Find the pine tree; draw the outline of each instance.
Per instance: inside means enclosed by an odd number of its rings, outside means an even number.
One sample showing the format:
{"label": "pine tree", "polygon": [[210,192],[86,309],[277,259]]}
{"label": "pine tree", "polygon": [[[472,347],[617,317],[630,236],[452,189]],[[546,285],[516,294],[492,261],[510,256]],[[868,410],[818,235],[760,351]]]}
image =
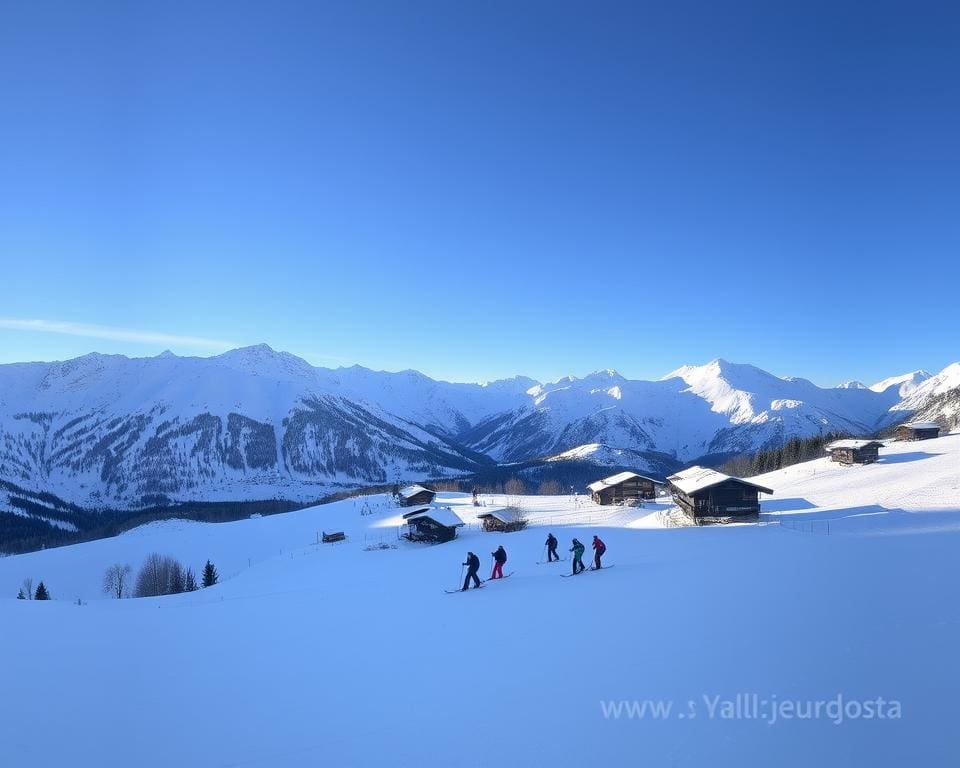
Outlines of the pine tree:
{"label": "pine tree", "polygon": [[189,592],[196,591],[198,587],[192,568],[188,568],[185,573],[184,578],[184,591]]}
{"label": "pine tree", "polygon": [[17,599],[21,600],[25,600],[26,599],[26,595],[24,593],[22,588],[18,592]]}
{"label": "pine tree", "polygon": [[42,580],[38,584],[35,595],[34,599],[39,601],[40,600],[50,600],[51,598],[49,593]]}
{"label": "pine tree", "polygon": [[216,584],[218,580],[218,574],[215,567],[209,559],[204,568],[202,583],[202,586],[206,588]]}

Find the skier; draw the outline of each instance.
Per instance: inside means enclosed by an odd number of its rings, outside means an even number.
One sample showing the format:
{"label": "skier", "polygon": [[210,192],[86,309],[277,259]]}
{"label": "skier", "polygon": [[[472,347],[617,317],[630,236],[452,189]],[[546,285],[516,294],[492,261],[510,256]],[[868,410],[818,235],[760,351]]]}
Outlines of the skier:
{"label": "skier", "polygon": [[507,553],[501,544],[496,551],[491,554],[495,561],[491,577],[491,579],[496,579],[503,578],[503,574],[502,570],[503,566],[507,561]]}
{"label": "skier", "polygon": [[594,566],[595,570],[599,570],[601,567],[601,556],[605,553],[606,547],[603,541],[598,536],[594,535],[593,540],[592,547],[595,551],[595,561]]}
{"label": "skier", "polygon": [[551,532],[545,543],[548,550],[548,562],[553,562],[555,558],[558,562],[560,559],[557,551],[558,541]]}
{"label": "skier", "polygon": [[472,552],[468,552],[466,561],[461,565],[468,566],[468,570],[464,582],[463,586],[461,591],[467,591],[471,578],[474,583],[474,588],[480,588],[480,581],[478,576],[478,572],[480,565],[480,560],[478,556]]}
{"label": "skier", "polygon": [[582,557],[585,550],[584,545],[575,538],[572,541],[573,545],[570,551],[573,552],[573,574],[575,575],[586,569],[582,562]]}

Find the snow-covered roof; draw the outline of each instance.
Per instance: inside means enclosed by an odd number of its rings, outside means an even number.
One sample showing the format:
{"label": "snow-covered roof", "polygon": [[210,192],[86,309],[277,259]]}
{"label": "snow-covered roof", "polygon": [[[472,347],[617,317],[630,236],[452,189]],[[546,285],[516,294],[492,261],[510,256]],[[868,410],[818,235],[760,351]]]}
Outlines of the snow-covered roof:
{"label": "snow-covered roof", "polygon": [[646,477],[635,472],[625,471],[587,485],[588,489],[593,492],[597,492],[605,488],[619,484],[634,478],[639,478],[649,480],[656,483],[658,482],[652,478]]}
{"label": "snow-covered roof", "polygon": [[413,484],[404,487],[399,490],[398,493],[402,498],[410,498],[423,492],[434,493],[434,492],[420,485]]}
{"label": "snow-covered roof", "polygon": [[403,518],[409,522],[418,519],[428,518],[441,525],[448,527],[455,527],[464,525],[464,521],[448,507],[423,507],[403,515]]}
{"label": "snow-covered roof", "polygon": [[510,524],[516,522],[516,516],[510,509],[503,508],[484,511],[484,512],[477,515],[478,520],[491,517],[496,519],[505,524]]}
{"label": "snow-covered roof", "polygon": [[940,429],[940,424],[933,422],[913,422],[900,425],[912,429]]}
{"label": "snow-covered roof", "polygon": [[867,447],[883,447],[883,443],[879,441],[859,439],[845,439],[832,442],[824,447],[828,452],[839,449],[859,449]]}
{"label": "snow-covered roof", "polygon": [[689,495],[712,487],[730,480],[754,487],[763,492],[773,494],[773,490],[746,480],[735,478],[715,470],[698,466],[694,466],[677,473],[666,479],[684,493]]}

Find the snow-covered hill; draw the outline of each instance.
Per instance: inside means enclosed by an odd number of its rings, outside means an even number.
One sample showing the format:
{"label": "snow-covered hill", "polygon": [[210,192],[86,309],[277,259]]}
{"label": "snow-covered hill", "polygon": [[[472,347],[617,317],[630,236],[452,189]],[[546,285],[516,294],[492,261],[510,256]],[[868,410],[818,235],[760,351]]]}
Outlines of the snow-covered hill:
{"label": "snow-covered hill", "polygon": [[[820,459],[764,476],[776,494],[763,498],[763,522],[784,524],[662,529],[664,506],[600,508],[575,497],[483,497],[487,505],[519,504],[532,519],[529,529],[513,534],[483,534],[468,496],[440,496],[469,523],[455,542],[431,547],[396,540],[399,511],[383,496],[363,497],[287,514],[223,524],[160,522],[108,540],[0,559],[0,650],[8,660],[0,734],[8,764],[36,768],[201,765],[295,768],[318,765],[471,765],[504,768],[570,762],[691,766],[953,765],[960,751],[949,736],[960,669],[953,661],[960,634],[954,584],[960,531],[960,433],[921,443],[889,445],[874,466],[841,467]],[[110,600],[100,593],[101,572],[112,563],[138,564],[150,552],[173,555],[197,570],[210,557],[224,575],[220,585],[194,593],[138,600]],[[540,566],[546,532],[556,533],[564,553],[574,535],[587,544],[596,532],[608,545],[605,571],[562,579],[571,562]],[[507,547],[510,578],[466,594],[443,594],[458,585],[466,549],[488,561],[498,543]],[[43,579],[56,600],[47,603],[13,600],[22,578]],[[350,540],[338,545],[315,545],[320,530],[345,530]],[[737,697],[756,697],[758,710],[733,707]]]}
{"label": "snow-covered hill", "polygon": [[643,460],[644,454],[666,454],[683,463],[708,455],[753,451],[792,436],[837,431],[865,434],[910,416],[960,383],[960,363],[933,377],[919,371],[869,386],[821,388],[803,379],[779,378],[754,367],[717,360],[702,366],[684,366],[658,382],[628,380],[612,370],[543,384],[521,377],[481,385],[438,382],[414,371],[376,372],[356,366],[334,370],[313,367],[298,357],[259,345],[208,358],[178,357],[167,352],[152,359],[93,354],[65,362],[0,365],[0,479],[90,507],[133,507],[183,500],[313,499],[335,489],[470,473],[493,462],[515,462],[560,455],[584,445],[601,444]]}

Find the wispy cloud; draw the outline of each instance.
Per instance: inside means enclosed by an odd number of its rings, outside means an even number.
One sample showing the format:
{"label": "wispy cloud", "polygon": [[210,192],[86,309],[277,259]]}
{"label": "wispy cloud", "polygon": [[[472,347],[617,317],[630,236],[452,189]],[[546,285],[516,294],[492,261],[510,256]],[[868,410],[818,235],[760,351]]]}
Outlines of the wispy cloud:
{"label": "wispy cloud", "polygon": [[0,329],[7,330],[56,334],[130,342],[134,343],[224,351],[239,346],[231,341],[142,330],[55,320],[0,317]]}

